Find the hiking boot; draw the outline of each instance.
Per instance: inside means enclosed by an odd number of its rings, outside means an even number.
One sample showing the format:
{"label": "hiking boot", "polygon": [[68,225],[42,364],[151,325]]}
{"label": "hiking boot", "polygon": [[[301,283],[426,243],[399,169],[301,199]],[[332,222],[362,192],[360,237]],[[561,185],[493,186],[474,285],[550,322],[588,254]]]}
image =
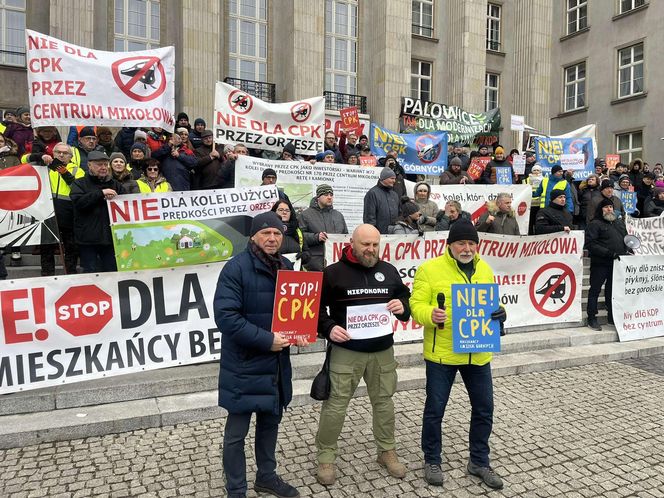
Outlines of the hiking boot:
{"label": "hiking boot", "polygon": [[438,464],[429,464],[425,463],[424,468],[424,478],[427,483],[431,485],[438,486],[443,486],[443,474],[441,466]]}
{"label": "hiking boot", "polygon": [[259,492],[267,493],[280,498],[296,498],[300,496],[300,494],[297,489],[285,482],[280,477],[275,475],[275,476],[271,481],[262,483],[256,482],[253,489],[258,493]]}
{"label": "hiking boot", "polygon": [[602,330],[602,328],[599,324],[597,318],[594,316],[589,316],[587,322],[587,326],[593,330],[600,331]]}
{"label": "hiking boot", "polygon": [[404,478],[407,472],[407,467],[400,462],[399,461],[395,450],[388,450],[380,453],[376,461],[382,466],[386,468],[389,474],[394,477],[400,479]]}
{"label": "hiking boot", "polygon": [[467,466],[467,470],[469,474],[476,476],[481,478],[485,484],[491,488],[496,489],[503,489],[503,482],[501,478],[495,473],[491,467],[482,467],[473,463],[474,462],[469,462]]}
{"label": "hiking boot", "polygon": [[324,486],[329,486],[334,484],[336,477],[336,470],[334,464],[324,463],[319,463],[317,471],[317,479],[320,484]]}

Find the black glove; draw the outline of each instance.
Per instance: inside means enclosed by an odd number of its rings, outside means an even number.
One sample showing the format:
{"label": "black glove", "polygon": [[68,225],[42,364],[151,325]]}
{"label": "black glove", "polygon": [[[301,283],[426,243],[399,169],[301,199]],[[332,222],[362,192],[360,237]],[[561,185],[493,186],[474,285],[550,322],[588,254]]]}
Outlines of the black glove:
{"label": "black glove", "polygon": [[507,318],[507,314],[505,309],[502,305],[498,309],[491,313],[491,320],[499,320],[500,330],[500,336],[506,335],[504,324]]}
{"label": "black glove", "polygon": [[426,221],[426,216],[422,214],[419,218],[417,222],[420,225],[425,223]]}

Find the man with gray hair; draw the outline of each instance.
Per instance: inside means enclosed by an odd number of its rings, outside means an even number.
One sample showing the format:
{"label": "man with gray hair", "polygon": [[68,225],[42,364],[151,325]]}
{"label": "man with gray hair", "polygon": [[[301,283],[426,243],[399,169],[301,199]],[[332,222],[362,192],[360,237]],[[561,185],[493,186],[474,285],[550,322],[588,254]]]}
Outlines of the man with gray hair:
{"label": "man with gray hair", "polygon": [[482,232],[512,235],[520,235],[519,227],[512,206],[512,196],[508,193],[499,193],[496,197],[495,201],[488,201],[486,205],[488,211],[480,217],[477,226],[477,231]]}
{"label": "man with gray hair", "polygon": [[386,166],[381,170],[378,183],[368,191],[364,198],[364,207],[363,222],[375,226],[381,234],[387,234],[389,225],[394,225],[399,214],[400,201],[399,196],[394,190],[396,179],[396,173],[391,168]]}

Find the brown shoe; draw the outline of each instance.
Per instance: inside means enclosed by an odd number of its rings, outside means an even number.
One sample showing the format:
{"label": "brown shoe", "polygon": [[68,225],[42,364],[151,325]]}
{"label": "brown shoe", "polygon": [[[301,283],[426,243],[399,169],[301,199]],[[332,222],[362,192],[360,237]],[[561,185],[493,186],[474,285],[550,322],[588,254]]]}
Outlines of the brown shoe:
{"label": "brown shoe", "polygon": [[317,479],[320,484],[324,486],[329,486],[334,484],[336,477],[336,470],[334,464],[324,463],[319,463],[317,471]]}
{"label": "brown shoe", "polygon": [[380,454],[377,459],[377,463],[386,468],[389,474],[394,477],[400,479],[404,478],[407,472],[407,468],[399,461],[395,450],[389,450],[381,453]]}

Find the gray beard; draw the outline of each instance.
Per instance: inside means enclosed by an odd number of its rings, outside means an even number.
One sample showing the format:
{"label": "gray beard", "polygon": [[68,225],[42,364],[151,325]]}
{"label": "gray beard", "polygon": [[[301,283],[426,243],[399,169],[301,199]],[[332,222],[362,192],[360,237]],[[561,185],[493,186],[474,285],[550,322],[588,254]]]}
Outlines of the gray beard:
{"label": "gray beard", "polygon": [[603,214],[603,217],[605,221],[611,222],[615,221],[617,218],[616,214],[614,213],[606,213],[608,214]]}

